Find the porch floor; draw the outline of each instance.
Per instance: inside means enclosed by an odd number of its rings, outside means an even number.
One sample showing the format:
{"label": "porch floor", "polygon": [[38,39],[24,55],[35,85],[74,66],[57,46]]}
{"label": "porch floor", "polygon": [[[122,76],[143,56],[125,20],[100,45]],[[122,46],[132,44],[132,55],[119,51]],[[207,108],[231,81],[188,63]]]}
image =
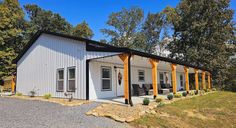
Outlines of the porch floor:
{"label": "porch floor", "polygon": [[[109,98],[99,99],[93,100],[97,102],[108,103],[113,103],[118,104],[125,105],[124,102],[125,104],[124,100],[125,101],[124,97],[113,97]],[[132,96],[132,101],[134,105],[137,104],[143,103],[143,99],[145,98],[149,98],[151,100],[149,101],[154,101],[153,96],[154,95],[147,95],[143,96]],[[163,97],[165,100],[167,97],[167,95],[162,94],[158,94],[158,97]]]}

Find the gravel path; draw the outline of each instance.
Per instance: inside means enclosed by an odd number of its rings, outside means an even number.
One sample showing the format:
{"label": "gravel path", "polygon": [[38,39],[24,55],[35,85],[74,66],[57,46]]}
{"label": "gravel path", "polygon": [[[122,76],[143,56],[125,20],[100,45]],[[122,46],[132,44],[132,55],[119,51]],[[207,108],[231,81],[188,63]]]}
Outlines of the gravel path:
{"label": "gravel path", "polygon": [[100,103],[95,103],[95,102],[79,106],[71,107],[62,106],[58,104],[40,101],[32,101],[0,97],[0,127],[3,128],[59,128],[125,128],[129,126],[124,123],[119,123],[107,118],[90,116],[84,115],[87,111],[97,106]]}

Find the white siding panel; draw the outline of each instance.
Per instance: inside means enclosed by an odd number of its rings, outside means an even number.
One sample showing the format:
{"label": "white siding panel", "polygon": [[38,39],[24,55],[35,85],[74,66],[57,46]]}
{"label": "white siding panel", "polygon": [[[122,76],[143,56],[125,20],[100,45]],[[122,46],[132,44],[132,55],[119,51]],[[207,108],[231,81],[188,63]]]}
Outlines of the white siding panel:
{"label": "white siding panel", "polygon": [[47,93],[51,93],[53,97],[64,97],[64,92],[56,92],[56,70],[59,68],[64,68],[65,81],[64,82],[64,90],[66,93],[67,81],[67,68],[74,66],[76,67],[76,92],[72,94],[76,97],[74,98],[85,99],[86,94],[85,72],[85,58],[86,52],[85,47],[85,43],[69,39],[43,34],[37,40],[20,60],[17,64],[17,92],[21,92],[26,96],[31,90],[36,89],[37,95],[41,96]]}

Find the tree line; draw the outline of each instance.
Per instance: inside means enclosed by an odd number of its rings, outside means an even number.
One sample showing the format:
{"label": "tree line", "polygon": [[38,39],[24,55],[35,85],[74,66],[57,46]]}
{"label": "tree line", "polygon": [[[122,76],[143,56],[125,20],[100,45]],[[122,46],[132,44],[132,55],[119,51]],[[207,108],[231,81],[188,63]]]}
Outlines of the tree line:
{"label": "tree line", "polygon": [[0,79],[4,76],[8,76],[12,73],[16,71],[16,65],[11,62],[19,53],[28,42],[33,35],[39,30],[43,30],[47,31],[60,33],[67,34],[80,37],[91,39],[94,35],[92,30],[85,21],[82,22],[73,27],[69,22],[58,14],[53,12],[49,10],[45,10],[36,5],[32,5],[28,4],[23,6],[23,8],[20,7],[18,0],[3,0],[0,4],[0,70]]}
{"label": "tree line", "polygon": [[[154,13],[149,13],[145,17],[143,10],[138,7],[124,8],[118,12],[114,12],[110,14],[106,23],[109,27],[101,29],[101,31],[107,38],[99,41],[120,47],[126,47],[153,54],[157,54],[157,46],[163,47],[171,52],[169,57],[198,66],[203,66],[211,70],[214,82],[214,84],[222,88],[235,88],[236,84],[235,75],[236,75],[235,68],[236,63],[234,55],[235,55],[235,23],[233,19],[234,10],[230,8],[230,0],[199,0],[195,1],[189,0],[181,0],[179,4],[174,8],[169,6],[160,12]],[[11,62],[27,43],[31,36],[38,30],[47,30],[91,39],[93,36],[93,31],[90,29],[88,24],[84,21],[74,27],[62,17],[58,14],[41,8],[36,5],[24,5],[23,10],[19,5],[18,0],[4,0],[0,5],[0,60],[1,66],[0,77],[8,75],[15,71],[15,66]],[[171,40],[168,41],[164,40],[167,38]],[[25,19],[25,15],[29,18]]]}

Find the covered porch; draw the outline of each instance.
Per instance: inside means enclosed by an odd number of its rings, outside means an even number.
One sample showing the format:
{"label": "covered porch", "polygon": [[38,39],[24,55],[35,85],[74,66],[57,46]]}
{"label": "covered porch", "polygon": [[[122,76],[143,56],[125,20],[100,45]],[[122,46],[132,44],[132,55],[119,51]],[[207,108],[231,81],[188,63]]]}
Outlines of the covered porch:
{"label": "covered porch", "polygon": [[[165,98],[170,93],[176,93],[180,91],[186,91],[187,93],[190,91],[189,84],[189,74],[194,72],[195,76],[195,85],[194,89],[199,91],[199,74],[201,74],[202,78],[201,84],[203,89],[211,88],[211,78],[210,73],[202,69],[186,64],[166,58],[155,56],[149,56],[134,54],[121,53],[121,54],[114,55],[93,59],[89,61],[89,74],[90,82],[89,94],[92,94],[90,98],[93,100],[103,102],[112,102],[122,104],[127,104],[134,105],[132,104],[142,103],[144,98],[149,98],[152,102],[157,96]],[[207,88],[206,85],[206,74],[207,76]]]}

